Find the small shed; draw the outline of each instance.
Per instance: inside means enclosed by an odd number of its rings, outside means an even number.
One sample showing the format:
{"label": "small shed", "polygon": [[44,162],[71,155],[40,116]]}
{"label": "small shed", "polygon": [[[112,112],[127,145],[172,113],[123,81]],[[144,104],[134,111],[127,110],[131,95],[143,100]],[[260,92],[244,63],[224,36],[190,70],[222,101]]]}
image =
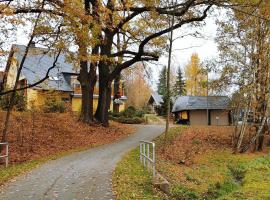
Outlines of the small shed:
{"label": "small shed", "polygon": [[152,110],[152,111],[156,112],[156,108],[157,109],[161,107],[163,102],[163,98],[162,95],[157,94],[159,93],[154,92],[152,93],[151,94],[151,95],[147,103],[147,104]]}
{"label": "small shed", "polygon": [[228,97],[224,96],[179,96],[174,103],[172,111],[175,115],[175,120],[176,118],[177,123],[181,124],[194,125],[230,125],[230,115],[229,104],[230,100]]}

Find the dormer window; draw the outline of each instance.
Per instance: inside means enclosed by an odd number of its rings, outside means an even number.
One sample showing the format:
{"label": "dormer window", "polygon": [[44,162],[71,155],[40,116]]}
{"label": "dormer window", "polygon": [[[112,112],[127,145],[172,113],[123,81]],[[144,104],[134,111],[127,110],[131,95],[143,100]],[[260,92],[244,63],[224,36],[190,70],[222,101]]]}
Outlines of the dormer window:
{"label": "dormer window", "polygon": [[49,80],[54,81],[59,81],[59,77],[49,77]]}

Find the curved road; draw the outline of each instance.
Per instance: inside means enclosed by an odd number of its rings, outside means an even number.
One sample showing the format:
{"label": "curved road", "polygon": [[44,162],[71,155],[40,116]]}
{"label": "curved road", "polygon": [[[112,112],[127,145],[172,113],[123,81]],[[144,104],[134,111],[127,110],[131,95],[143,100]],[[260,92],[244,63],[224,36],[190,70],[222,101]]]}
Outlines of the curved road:
{"label": "curved road", "polygon": [[117,162],[121,160],[122,156],[130,150],[138,145],[140,140],[152,140],[163,132],[164,130],[163,126],[151,125],[146,125],[144,126],[138,126],[136,133],[127,138],[114,143],[102,146],[85,151],[73,154],[47,163],[36,169],[24,176],[19,177],[16,181],[9,183],[1,189],[0,198],[2,200],[55,200],[108,200],[113,199],[111,180],[111,176]]}

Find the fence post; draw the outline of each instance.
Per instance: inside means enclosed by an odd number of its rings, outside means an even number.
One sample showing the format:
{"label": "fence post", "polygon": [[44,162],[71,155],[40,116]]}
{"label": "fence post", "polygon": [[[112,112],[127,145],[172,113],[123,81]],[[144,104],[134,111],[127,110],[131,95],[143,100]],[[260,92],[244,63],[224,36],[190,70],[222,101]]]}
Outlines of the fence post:
{"label": "fence post", "polygon": [[7,142],[6,147],[6,169],[8,167],[9,155],[9,145]]}
{"label": "fence post", "polygon": [[155,175],[156,171],[155,173],[156,167],[156,162],[155,158],[156,160],[155,155],[155,143],[153,143],[153,156],[152,154],[153,158],[152,157],[153,161],[153,177],[155,177]]}
{"label": "fence post", "polygon": [[8,167],[9,157],[9,144],[6,142],[2,143],[0,143],[0,147],[1,145],[5,146],[5,155],[1,155],[2,152],[0,150],[0,159],[3,159],[1,158],[5,159],[5,166]]}
{"label": "fence post", "polygon": [[146,157],[145,159],[146,153],[145,152],[146,150],[145,143],[143,143],[143,157],[144,163],[143,163],[145,168],[146,165]]}
{"label": "fence post", "polygon": [[[147,144],[147,157],[150,158],[150,144]],[[149,170],[150,161],[147,159],[147,169]]]}
{"label": "fence post", "polygon": [[[155,177],[156,173],[156,165],[155,148],[155,143],[151,142],[144,141],[140,141],[140,160],[144,167],[148,167],[147,168],[148,171],[152,169],[153,171],[153,177]],[[152,156],[151,153],[151,149],[152,151]]]}
{"label": "fence post", "polygon": [[142,164],[142,143],[140,143],[140,161]]}

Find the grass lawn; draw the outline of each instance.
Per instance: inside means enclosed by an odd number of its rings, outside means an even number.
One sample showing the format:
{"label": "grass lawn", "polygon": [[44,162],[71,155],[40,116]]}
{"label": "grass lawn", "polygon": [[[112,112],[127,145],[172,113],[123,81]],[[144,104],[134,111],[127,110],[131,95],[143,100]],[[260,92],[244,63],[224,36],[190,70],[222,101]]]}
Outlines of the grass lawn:
{"label": "grass lawn", "polygon": [[116,200],[129,200],[133,199],[148,200],[154,200],[152,199],[159,200],[164,199],[160,193],[154,191],[152,184],[152,179],[151,174],[144,169],[140,163],[139,158],[139,147],[138,149],[133,150],[124,157],[121,162],[119,162],[113,174],[113,186]]}
{"label": "grass lawn", "polygon": [[[267,151],[259,153],[232,154],[230,147],[230,135],[231,127],[176,127],[169,130],[168,143],[164,151],[161,150],[164,136],[159,137],[156,141],[157,147],[157,157],[158,161],[157,166],[158,171],[166,177],[171,184],[171,193],[168,199],[183,200],[194,200],[199,199],[212,200],[216,199],[223,200],[270,200],[270,155]],[[151,184],[151,178],[144,174],[138,159],[139,152],[136,150],[127,155],[118,165],[113,178],[118,200],[127,199],[162,199],[161,195],[153,191]]]}
{"label": "grass lawn", "polygon": [[147,124],[165,124],[165,119],[162,117],[158,116],[154,114],[145,114],[145,120]]}

